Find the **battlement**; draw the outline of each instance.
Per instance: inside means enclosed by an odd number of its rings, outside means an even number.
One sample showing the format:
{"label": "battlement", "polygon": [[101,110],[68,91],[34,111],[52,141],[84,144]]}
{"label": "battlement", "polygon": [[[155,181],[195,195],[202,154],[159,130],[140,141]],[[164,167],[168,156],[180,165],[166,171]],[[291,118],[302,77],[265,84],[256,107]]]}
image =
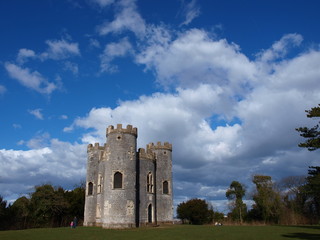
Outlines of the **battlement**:
{"label": "battlement", "polygon": [[137,129],[135,126],[133,129],[132,125],[127,125],[127,127],[126,128],[122,128],[122,124],[117,124],[117,128],[115,129],[113,125],[108,126],[108,127],[106,131],[106,136],[107,136],[112,133],[126,133],[131,134],[137,137]]}
{"label": "battlement", "polygon": [[141,159],[154,160],[154,153],[147,149],[147,151],[143,148],[139,148],[138,152],[139,156],[139,159]]}
{"label": "battlement", "polygon": [[95,143],[94,145],[92,144],[88,144],[87,148],[87,152],[91,151],[92,150],[104,150],[106,148],[106,144],[105,144],[102,146],[99,145],[99,143]]}
{"label": "battlement", "polygon": [[162,142],[157,142],[156,146],[154,143],[151,143],[147,144],[147,151],[149,150],[153,150],[160,149],[172,151],[172,144],[168,143],[169,142],[164,142],[163,146],[161,143]]}

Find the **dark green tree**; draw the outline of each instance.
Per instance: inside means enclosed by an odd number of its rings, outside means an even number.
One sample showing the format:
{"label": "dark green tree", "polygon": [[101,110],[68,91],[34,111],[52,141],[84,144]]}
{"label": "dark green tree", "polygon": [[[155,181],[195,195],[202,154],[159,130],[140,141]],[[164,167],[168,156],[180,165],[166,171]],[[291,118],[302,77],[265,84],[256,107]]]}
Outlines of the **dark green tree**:
{"label": "dark green tree", "polygon": [[70,222],[75,216],[77,217],[79,221],[83,221],[84,214],[85,196],[85,185],[81,184],[81,185],[75,188],[74,190],[65,192],[65,197],[69,204],[69,205],[68,213],[69,217]]}
{"label": "dark green tree", "polygon": [[252,196],[255,203],[253,206],[253,211],[256,217],[259,216],[265,222],[269,222],[278,223],[280,219],[282,208],[281,195],[274,189],[274,185],[270,176],[258,175],[253,176],[253,182],[256,186],[256,193]]}
{"label": "dark green tree", "polygon": [[240,224],[244,223],[243,222],[243,218],[245,215],[247,211],[247,207],[246,204],[243,203],[243,200],[242,200],[245,194],[245,189],[243,185],[237,181],[233,181],[230,185],[229,189],[226,192],[226,197],[230,200],[232,200],[232,208],[231,217],[235,220],[239,220]]}
{"label": "dark green tree", "polygon": [[[305,127],[301,127],[296,129],[299,133],[300,131],[300,136],[306,138],[306,141],[302,143],[301,143],[297,146],[306,148],[310,151],[313,151],[320,148],[320,133],[319,124],[318,124],[311,128]],[[320,116],[320,105],[319,103],[318,107],[314,107],[309,110],[306,110],[307,116],[309,118],[319,118]]]}
{"label": "dark green tree", "polygon": [[3,230],[7,228],[7,222],[6,224],[8,215],[7,200],[6,202],[0,194],[0,230]]}
{"label": "dark green tree", "polygon": [[319,218],[320,216],[320,167],[310,166],[312,167],[309,167],[307,180],[306,189],[307,194],[309,198],[309,209],[311,214],[317,218]]}
{"label": "dark green tree", "polygon": [[[307,178],[307,183],[305,189],[309,198],[308,200],[309,206],[309,211],[316,214],[319,219],[320,215],[320,167],[316,166],[310,166],[308,172],[309,176]],[[305,127],[301,127],[296,129],[302,137],[306,138],[305,142],[299,144],[298,146],[306,148],[310,151],[314,151],[320,148],[320,127],[319,129],[320,120],[318,124],[311,128]],[[320,104],[317,106],[305,111],[307,113],[307,117],[319,120],[320,116]]]}
{"label": "dark green tree", "polygon": [[56,226],[60,226],[63,219],[63,217],[66,213],[69,205],[64,196],[64,190],[61,188],[57,188],[57,191],[51,184],[44,184],[35,188],[35,192],[31,196],[30,203],[30,207],[35,227],[51,226],[52,227]]}
{"label": "dark green tree", "polygon": [[26,197],[24,196],[19,198],[13,203],[12,208],[12,210],[14,215],[15,221],[14,228],[17,229],[23,229],[28,228],[28,225],[31,213],[30,212],[30,200]]}
{"label": "dark green tree", "polygon": [[177,217],[182,220],[183,223],[188,222],[192,224],[199,225],[200,225],[211,222],[213,217],[213,213],[212,209],[210,209],[208,204],[205,200],[197,199],[192,199],[185,202],[183,202],[178,205],[177,210]]}

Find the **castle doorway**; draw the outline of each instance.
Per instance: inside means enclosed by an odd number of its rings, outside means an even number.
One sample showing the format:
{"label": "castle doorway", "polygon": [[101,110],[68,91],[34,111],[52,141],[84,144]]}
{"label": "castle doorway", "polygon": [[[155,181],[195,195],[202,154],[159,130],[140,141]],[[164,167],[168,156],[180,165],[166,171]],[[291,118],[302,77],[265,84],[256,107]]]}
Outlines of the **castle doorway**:
{"label": "castle doorway", "polygon": [[152,223],[152,206],[151,203],[148,207],[148,223]]}

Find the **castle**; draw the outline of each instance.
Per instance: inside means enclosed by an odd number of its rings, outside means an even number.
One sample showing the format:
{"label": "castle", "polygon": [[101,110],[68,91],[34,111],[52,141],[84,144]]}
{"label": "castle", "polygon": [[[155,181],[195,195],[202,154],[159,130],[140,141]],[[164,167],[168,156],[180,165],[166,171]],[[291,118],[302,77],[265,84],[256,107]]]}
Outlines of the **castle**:
{"label": "castle", "polygon": [[118,124],[116,130],[113,126],[109,126],[106,131],[107,141],[103,146],[89,144],[87,150],[88,155],[87,164],[86,190],[85,203],[84,226],[101,226],[105,228],[126,228],[137,227],[143,225],[154,225],[164,223],[172,223],[173,219],[172,165],[172,145],[166,142],[162,145],[159,141],[157,144],[149,143],[145,149],[141,148],[137,151],[137,129],[129,125],[125,128]]}

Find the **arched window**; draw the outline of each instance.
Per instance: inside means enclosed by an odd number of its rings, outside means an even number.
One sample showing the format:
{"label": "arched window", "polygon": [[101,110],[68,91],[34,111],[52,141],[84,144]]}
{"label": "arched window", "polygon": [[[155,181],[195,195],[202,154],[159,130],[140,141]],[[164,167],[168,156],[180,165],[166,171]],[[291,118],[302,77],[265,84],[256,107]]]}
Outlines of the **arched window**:
{"label": "arched window", "polygon": [[164,181],[163,184],[163,194],[169,194],[169,186],[168,181]]}
{"label": "arched window", "polygon": [[147,176],[147,192],[149,193],[153,193],[153,177],[151,172],[149,172]]}
{"label": "arched window", "polygon": [[118,189],[121,188],[119,189],[123,188],[123,177],[122,173],[118,172],[117,171],[114,175],[113,184],[114,189]]}
{"label": "arched window", "polygon": [[88,195],[92,195],[93,193],[93,184],[94,183],[90,182],[88,184]]}

